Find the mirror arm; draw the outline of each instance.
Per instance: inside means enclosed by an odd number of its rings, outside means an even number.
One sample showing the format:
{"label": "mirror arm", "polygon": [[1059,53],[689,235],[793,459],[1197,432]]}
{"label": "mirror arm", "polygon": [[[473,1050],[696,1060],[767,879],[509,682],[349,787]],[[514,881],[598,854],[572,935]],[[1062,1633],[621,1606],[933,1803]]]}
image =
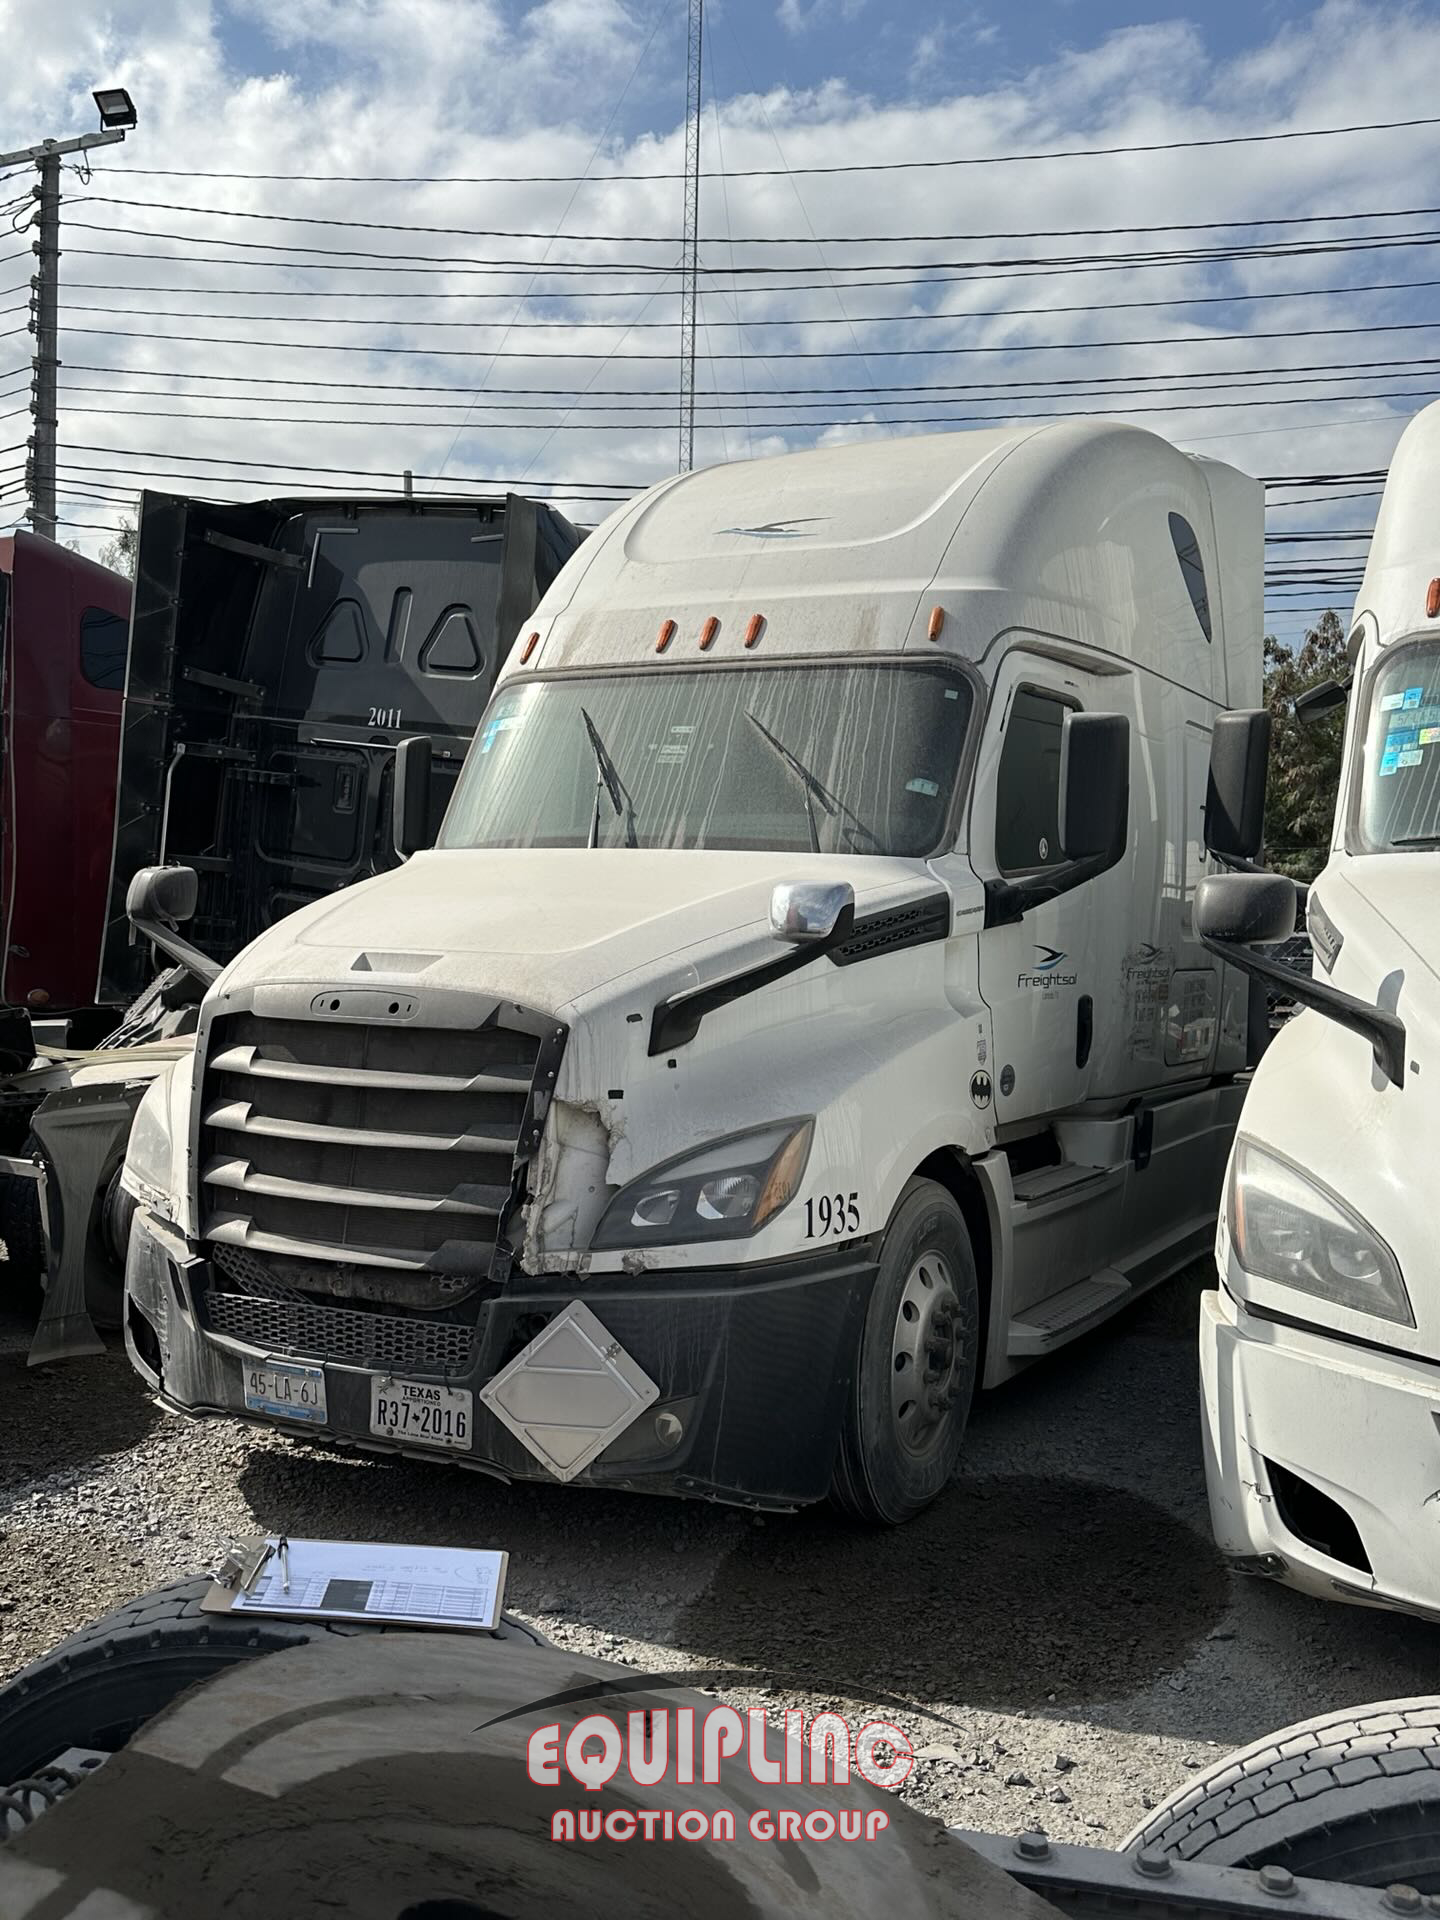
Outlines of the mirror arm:
{"label": "mirror arm", "polygon": [[844,944],[853,930],[855,911],[852,903],[842,909],[830,934],[825,939],[809,942],[773,961],[657,1003],[653,1010],[647,1052],[650,1058],[691,1041],[705,1016],[818,960]]}
{"label": "mirror arm", "polygon": [[1250,945],[1200,936],[1206,949],[1251,975],[1276,985],[1294,999],[1371,1041],[1376,1065],[1396,1087],[1404,1086],[1406,1029],[1399,1017],[1283,964]]}
{"label": "mirror arm", "polygon": [[171,923],[160,919],[131,915],[131,923],[137,932],[189,973],[207,990],[223,971],[221,964],[188,942]]}
{"label": "mirror arm", "polygon": [[1058,875],[1038,874],[1022,880],[988,879],[984,882],[985,902],[984,928],[989,928],[1018,923],[1029,910],[1059,897],[1097,877],[1116,864],[1121,855],[1105,853],[1072,863]]}

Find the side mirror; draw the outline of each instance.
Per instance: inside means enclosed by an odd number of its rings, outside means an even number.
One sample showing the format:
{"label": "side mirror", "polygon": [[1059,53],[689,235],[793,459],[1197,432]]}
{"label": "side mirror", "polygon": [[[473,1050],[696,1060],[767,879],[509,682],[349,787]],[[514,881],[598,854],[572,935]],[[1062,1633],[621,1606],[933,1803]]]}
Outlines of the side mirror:
{"label": "side mirror", "polygon": [[1284,940],[1296,931],[1297,897],[1294,881],[1282,875],[1229,873],[1206,876],[1197,885],[1193,906],[1193,926],[1198,936],[1206,940],[1251,944],[1270,944]]}
{"label": "side mirror", "polygon": [[1204,838],[1207,849],[1223,858],[1249,861],[1258,858],[1263,844],[1265,799],[1270,745],[1270,715],[1262,709],[1226,713],[1216,717],[1212,735],[1209,774],[1204,820]]}
{"label": "side mirror", "polygon": [[828,940],[834,933],[842,915],[848,910],[853,918],[854,890],[848,882],[828,883],[781,883],[773,889],[770,906],[770,929],[776,939],[799,945]]}
{"label": "side mirror", "polygon": [[191,867],[178,865],[142,867],[132,878],[126,895],[126,914],[133,923],[159,919],[175,924],[186,922],[194,915],[198,902],[198,873]]}
{"label": "side mirror", "polygon": [[432,742],[429,736],[412,736],[401,741],[396,749],[392,807],[392,837],[395,850],[401,859],[432,846],[438,824],[433,829],[430,820],[430,792],[432,757]]}
{"label": "side mirror", "polygon": [[126,913],[134,929],[206,988],[219,976],[221,965],[180,936],[175,927],[194,916],[198,901],[198,874],[187,866],[154,866],[138,870],[127,888]]}
{"label": "side mirror", "polygon": [[1206,876],[1195,889],[1193,927],[1206,948],[1260,981],[1276,987],[1301,1004],[1369,1040],[1376,1066],[1395,1087],[1404,1087],[1407,1030],[1397,1014],[1342,991],[1259,950],[1263,946],[1284,940],[1294,931],[1297,899],[1295,884],[1283,875],[1235,873]]}
{"label": "side mirror", "polygon": [[1350,692],[1349,684],[1327,679],[1296,695],[1294,703],[1296,718],[1302,726],[1309,727],[1346,704]]}
{"label": "side mirror", "polygon": [[1124,715],[1069,712],[1064,721],[1060,756],[1058,833],[1061,847],[1068,860],[1104,860],[1113,865],[1123,850],[1128,831],[1130,762],[1129,721]]}

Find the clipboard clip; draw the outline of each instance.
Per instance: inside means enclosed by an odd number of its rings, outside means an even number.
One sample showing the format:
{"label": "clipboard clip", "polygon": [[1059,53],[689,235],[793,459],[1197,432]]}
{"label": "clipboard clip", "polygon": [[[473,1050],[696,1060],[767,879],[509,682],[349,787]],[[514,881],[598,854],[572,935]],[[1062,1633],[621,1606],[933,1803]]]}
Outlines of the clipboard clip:
{"label": "clipboard clip", "polygon": [[242,1591],[249,1592],[266,1562],[276,1550],[269,1539],[259,1536],[242,1541],[228,1551],[211,1576],[217,1585],[233,1592]]}

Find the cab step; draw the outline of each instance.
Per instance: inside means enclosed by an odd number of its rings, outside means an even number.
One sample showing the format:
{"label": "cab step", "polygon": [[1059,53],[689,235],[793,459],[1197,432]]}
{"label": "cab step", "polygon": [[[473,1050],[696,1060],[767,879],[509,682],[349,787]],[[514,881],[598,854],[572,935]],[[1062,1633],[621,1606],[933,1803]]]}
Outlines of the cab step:
{"label": "cab step", "polygon": [[1034,1357],[1055,1349],[1089,1327],[1106,1319],[1133,1290],[1131,1281],[1112,1266],[1034,1303],[1009,1322],[1007,1353],[1013,1359]]}

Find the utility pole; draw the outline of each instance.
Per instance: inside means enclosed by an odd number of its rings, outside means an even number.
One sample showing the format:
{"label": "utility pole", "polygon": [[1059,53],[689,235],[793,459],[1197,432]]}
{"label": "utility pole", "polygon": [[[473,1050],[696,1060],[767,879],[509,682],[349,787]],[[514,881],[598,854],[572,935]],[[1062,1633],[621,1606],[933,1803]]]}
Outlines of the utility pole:
{"label": "utility pole", "polygon": [[696,342],[698,306],[698,239],[703,23],[703,0],[689,0],[686,139],[683,220],[679,452],[678,465],[680,473],[691,471],[694,461]]}
{"label": "utility pole", "polygon": [[31,526],[36,533],[53,541],[57,531],[56,476],[58,412],[58,379],[60,160],[58,152],[42,154],[37,164],[39,173],[37,234],[34,246],[39,268],[33,281],[32,309],[36,341],[32,379],[32,424],[27,471]]}
{"label": "utility pole", "polygon": [[32,363],[31,428],[25,479],[30,500],[28,515],[35,532],[53,541],[57,530],[56,478],[57,474],[60,184],[61,156],[121,141],[138,118],[129,96],[123,89],[100,89],[94,95],[101,119],[101,130],[63,141],[47,140],[28,148],[0,154],[0,170],[34,162],[39,175],[33,251],[37,257],[37,270],[32,279],[32,328],[37,339]]}

